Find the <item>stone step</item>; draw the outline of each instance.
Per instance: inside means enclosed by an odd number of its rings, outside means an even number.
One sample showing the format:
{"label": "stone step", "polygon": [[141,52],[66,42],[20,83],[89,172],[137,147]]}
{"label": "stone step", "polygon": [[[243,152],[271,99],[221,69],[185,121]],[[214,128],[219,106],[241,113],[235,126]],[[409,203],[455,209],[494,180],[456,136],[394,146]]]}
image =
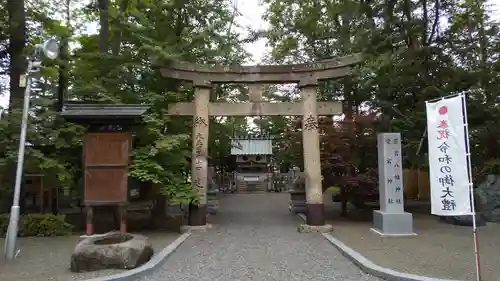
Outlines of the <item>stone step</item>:
{"label": "stone step", "polygon": [[240,194],[260,194],[267,193],[267,191],[263,190],[241,190],[237,193]]}
{"label": "stone step", "polygon": [[250,188],[249,188],[247,183],[245,182],[240,182],[239,185],[238,192],[241,193],[254,193],[258,192],[263,193],[261,192],[266,192],[266,185],[262,183],[261,183],[254,185]]}

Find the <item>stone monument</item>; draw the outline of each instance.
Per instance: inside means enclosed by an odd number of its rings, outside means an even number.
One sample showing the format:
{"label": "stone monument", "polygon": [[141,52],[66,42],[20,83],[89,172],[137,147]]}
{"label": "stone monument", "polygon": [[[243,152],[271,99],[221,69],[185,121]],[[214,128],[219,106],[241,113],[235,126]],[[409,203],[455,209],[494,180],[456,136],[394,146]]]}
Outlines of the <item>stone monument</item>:
{"label": "stone monument", "polygon": [[215,167],[209,165],[208,170],[208,178],[207,199],[207,213],[213,215],[217,214],[218,208],[218,201],[219,201],[218,197],[219,189],[217,184],[215,180],[216,174]]}
{"label": "stone monument", "polygon": [[294,167],[289,170],[287,178],[289,187],[288,186],[290,196],[289,211],[296,214],[301,213],[305,214],[307,212],[306,195],[305,183],[303,174],[298,167]]}
{"label": "stone monument", "polygon": [[380,133],[377,138],[378,152],[379,187],[380,209],[373,212],[373,228],[370,229],[381,236],[405,236],[416,235],[413,231],[413,221],[412,214],[404,211],[403,181],[402,162],[401,133]]}

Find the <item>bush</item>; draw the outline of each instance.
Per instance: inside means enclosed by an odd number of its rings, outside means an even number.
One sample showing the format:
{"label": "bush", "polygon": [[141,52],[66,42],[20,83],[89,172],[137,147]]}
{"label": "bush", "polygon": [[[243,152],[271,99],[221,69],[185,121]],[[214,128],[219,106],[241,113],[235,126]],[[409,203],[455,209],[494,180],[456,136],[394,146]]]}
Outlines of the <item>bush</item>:
{"label": "bush", "polygon": [[[19,226],[19,236],[61,236],[71,234],[73,226],[65,221],[65,215],[41,214],[36,213],[34,214],[29,214],[21,216]],[[7,231],[9,222],[9,214],[2,214],[0,217],[0,237],[4,237]]]}
{"label": "bush", "polygon": [[327,188],[326,191],[327,192],[340,192],[340,187],[335,186],[331,186]]}

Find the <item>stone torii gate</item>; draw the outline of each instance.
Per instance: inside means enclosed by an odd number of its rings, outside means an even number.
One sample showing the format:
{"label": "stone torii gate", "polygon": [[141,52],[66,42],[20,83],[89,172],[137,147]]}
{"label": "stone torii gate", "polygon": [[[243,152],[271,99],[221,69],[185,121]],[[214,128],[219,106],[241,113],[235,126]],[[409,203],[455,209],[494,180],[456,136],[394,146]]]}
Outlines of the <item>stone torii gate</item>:
{"label": "stone torii gate", "polygon": [[[193,83],[195,90],[194,103],[176,103],[169,108],[169,115],[188,116],[194,116],[192,164],[192,170],[193,188],[197,190],[200,198],[199,205],[190,205],[189,211],[188,225],[196,228],[206,226],[208,136],[209,132],[209,116],[302,116],[302,128],[304,164],[304,172],[306,183],[307,225],[319,230],[325,224],[319,144],[318,121],[318,116],[326,116],[342,114],[342,102],[317,102],[317,87],[319,81],[336,79],[350,75],[354,66],[361,62],[361,56],[358,54],[344,57],[303,64],[281,65],[227,66],[207,66],[181,62],[172,63],[168,65],[158,66],[163,77],[176,79]],[[210,102],[210,94],[213,84],[224,84],[233,83],[248,84],[250,88],[250,102],[239,103]],[[278,103],[269,103],[261,100],[261,84],[288,84],[297,83],[300,89],[301,103],[282,102]]]}

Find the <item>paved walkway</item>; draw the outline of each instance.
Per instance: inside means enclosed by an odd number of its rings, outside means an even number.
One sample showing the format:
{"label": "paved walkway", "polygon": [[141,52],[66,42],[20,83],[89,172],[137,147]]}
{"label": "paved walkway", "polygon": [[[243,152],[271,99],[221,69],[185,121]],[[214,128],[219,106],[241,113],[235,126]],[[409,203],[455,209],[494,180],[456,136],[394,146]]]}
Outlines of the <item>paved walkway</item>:
{"label": "paved walkway", "polygon": [[319,233],[303,234],[297,232],[297,228],[302,220],[288,212],[288,197],[286,193],[270,193],[268,194],[246,194],[224,195],[219,204],[219,214],[210,218],[214,228],[205,233],[195,233],[186,241],[170,256],[161,269],[141,281],[161,281],[165,280],[180,281],[214,281],[261,280],[306,281],[310,280],[319,281],[377,281],[381,279],[364,274],[331,245]]}

